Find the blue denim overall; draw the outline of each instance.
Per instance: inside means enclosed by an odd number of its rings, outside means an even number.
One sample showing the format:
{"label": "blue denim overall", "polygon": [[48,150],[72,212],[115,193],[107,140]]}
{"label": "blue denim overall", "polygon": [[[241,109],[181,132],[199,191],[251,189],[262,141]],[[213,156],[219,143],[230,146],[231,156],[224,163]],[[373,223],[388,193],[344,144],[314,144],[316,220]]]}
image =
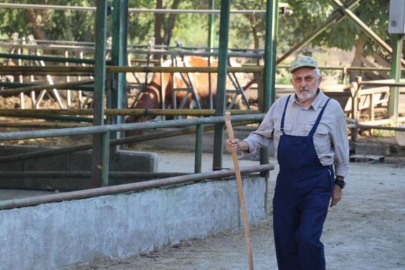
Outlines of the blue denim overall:
{"label": "blue denim overall", "polygon": [[279,270],[325,270],[324,249],[320,239],[334,185],[334,175],[332,166],[323,166],[319,160],[313,142],[313,136],[318,126],[327,105],[330,99],[326,102],[308,136],[292,136],[284,133],[284,120],[290,96],[285,106],[281,122],[281,134],[277,156],[280,168],[277,180],[273,202],[273,220],[275,243]]}

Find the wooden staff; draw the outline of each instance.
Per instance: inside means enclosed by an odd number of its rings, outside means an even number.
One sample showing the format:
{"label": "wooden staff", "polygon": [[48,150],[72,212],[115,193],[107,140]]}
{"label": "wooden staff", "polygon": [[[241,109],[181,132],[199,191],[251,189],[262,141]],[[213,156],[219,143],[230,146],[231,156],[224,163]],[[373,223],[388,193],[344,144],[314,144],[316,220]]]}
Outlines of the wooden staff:
{"label": "wooden staff", "polygon": [[[252,270],[254,269],[251,242],[250,232],[248,222],[247,213],[246,209],[244,196],[241,176],[239,166],[238,159],[236,151],[231,153],[232,155],[234,166],[239,196],[240,206],[241,204],[244,226],[244,232],[247,252],[249,264],[249,269]],[[233,129],[231,123],[231,116],[230,112],[225,112],[225,121],[227,129],[228,136],[230,140],[234,140],[234,136]]]}

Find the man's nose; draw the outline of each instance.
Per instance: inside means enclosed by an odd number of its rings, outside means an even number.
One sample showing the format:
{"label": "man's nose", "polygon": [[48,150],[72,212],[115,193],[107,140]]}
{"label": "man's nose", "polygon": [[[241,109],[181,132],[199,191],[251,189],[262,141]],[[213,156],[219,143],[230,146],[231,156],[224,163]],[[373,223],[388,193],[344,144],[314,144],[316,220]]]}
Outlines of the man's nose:
{"label": "man's nose", "polygon": [[304,80],[302,80],[300,84],[300,88],[304,88],[308,86],[307,82]]}

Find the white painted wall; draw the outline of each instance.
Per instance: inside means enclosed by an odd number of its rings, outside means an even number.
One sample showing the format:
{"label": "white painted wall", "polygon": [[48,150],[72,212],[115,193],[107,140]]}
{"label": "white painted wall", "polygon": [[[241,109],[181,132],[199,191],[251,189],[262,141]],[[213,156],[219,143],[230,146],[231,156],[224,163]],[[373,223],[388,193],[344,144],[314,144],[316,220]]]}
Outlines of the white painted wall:
{"label": "white painted wall", "polygon": [[[154,189],[135,193],[115,195],[58,203],[45,204],[33,207],[0,211],[0,269],[54,269],[69,268],[76,263],[90,263],[99,257],[121,258],[144,253],[191,238],[200,238],[227,230],[237,229],[243,226],[238,199],[236,180],[220,180],[168,188]],[[244,177],[244,189],[250,224],[258,223],[265,220],[265,182],[262,177]]]}

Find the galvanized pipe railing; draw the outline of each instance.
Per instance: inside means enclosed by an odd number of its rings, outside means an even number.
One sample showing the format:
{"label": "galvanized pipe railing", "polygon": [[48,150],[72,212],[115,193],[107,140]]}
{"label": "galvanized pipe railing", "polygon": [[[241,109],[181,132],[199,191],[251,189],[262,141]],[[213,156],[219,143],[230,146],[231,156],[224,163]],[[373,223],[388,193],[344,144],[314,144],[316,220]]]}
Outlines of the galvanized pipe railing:
{"label": "galvanized pipe railing", "polygon": [[[38,158],[41,158],[76,152],[91,150],[92,148],[92,144],[84,144],[75,146],[59,148],[55,149],[50,149],[32,152],[0,157],[0,163],[8,163],[27,160]],[[197,128],[193,127],[176,130],[166,131],[158,133],[134,136],[127,137],[118,139],[114,139],[109,141],[109,146],[115,146],[120,145],[137,143],[149,141],[159,139],[172,137],[196,133],[196,129]],[[202,144],[202,135],[199,133],[196,138],[196,155],[201,156],[202,150],[200,147]],[[250,122],[237,122],[232,125],[235,127],[255,123],[255,121]],[[215,130],[214,129],[213,125],[209,125],[202,127],[204,132]],[[195,166],[200,166],[201,162],[201,159],[197,160]],[[198,169],[195,170],[198,172]]]}
{"label": "galvanized pipe railing", "polygon": [[[162,55],[184,56],[200,56],[205,57],[214,56],[218,56],[220,55],[216,52],[195,52],[177,51],[157,50],[156,50],[149,51],[149,54]],[[263,53],[247,53],[239,52],[237,53],[233,52],[229,52],[227,57],[234,57],[257,58],[261,59],[263,57]],[[134,49],[128,49],[128,53],[141,54],[148,54],[148,52],[144,50]]]}
{"label": "galvanized pipe railing", "polygon": [[[205,51],[207,52],[195,51],[178,51],[174,50],[154,49],[153,50],[135,49],[128,48],[128,53],[139,54],[144,54],[151,55],[149,54],[162,55],[185,56],[200,56],[204,57],[213,56],[218,56],[218,52],[213,52]],[[6,44],[2,43],[0,47],[18,48],[37,49],[60,50],[81,51],[94,52],[94,47],[82,46],[56,45],[52,44],[48,45],[34,45],[12,44]],[[235,57],[258,58],[262,58],[263,54],[259,51],[255,51],[254,53],[238,52],[233,52],[237,50],[228,49],[230,50],[229,57]],[[112,49],[107,49],[108,53]],[[59,62],[67,62],[62,60]],[[108,59],[107,61],[109,64],[110,62]]]}
{"label": "galvanized pipe railing", "polygon": [[[108,125],[88,127],[69,128],[58,130],[48,130],[32,131],[16,132],[0,133],[0,141],[5,141],[29,139],[38,138],[59,137],[67,136],[86,135],[100,134],[108,132],[137,130],[173,127],[181,127],[202,124],[208,124],[223,123],[225,120],[223,116],[212,117],[195,119],[176,120],[155,122],[148,122],[124,124]],[[264,118],[265,114],[257,114],[253,115],[237,115],[232,117],[232,122],[245,121],[260,121]]]}
{"label": "galvanized pipe railing", "polygon": [[[48,56],[30,55],[18,54],[0,53],[0,58],[11,59],[33,60],[36,61],[47,61],[54,62],[69,63],[90,64],[94,65],[96,60],[92,59],[71,58],[64,57]],[[110,62],[112,61],[108,61],[106,62]]]}
{"label": "galvanized pipe railing", "polygon": [[28,121],[15,121],[11,122],[7,121],[0,121],[0,127],[13,128],[21,128],[19,129],[26,128],[47,129],[71,128],[76,127],[90,126],[92,124],[88,123],[68,123],[52,122],[48,122],[40,121],[42,122]]}
{"label": "galvanized pipe railing", "polygon": [[0,116],[14,117],[17,118],[26,118],[41,119],[58,121],[71,122],[84,122],[91,123],[93,122],[92,118],[86,117],[66,116],[52,115],[42,114],[38,115],[32,114],[26,114],[22,115],[14,114],[8,112],[4,115],[0,114]]}
{"label": "galvanized pipe railing", "polygon": [[[89,179],[91,175],[91,172],[81,171],[44,171],[40,172],[36,171],[0,171],[0,181],[7,178],[60,178],[85,178]],[[191,173],[165,172],[130,172],[126,171],[122,172],[109,172],[109,176],[116,178],[132,178],[136,182],[146,181],[152,179],[157,179],[171,177],[175,176],[190,175]]]}
{"label": "galvanized pipe railing", "polygon": [[[20,132],[0,133],[0,141],[19,140],[37,138],[57,137],[68,136],[98,134],[107,134],[113,131],[124,131],[142,129],[146,129],[172,127],[176,127],[195,125],[199,126],[199,132],[197,133],[196,142],[195,172],[201,171],[202,153],[202,132],[204,124],[212,124],[224,122],[224,116],[219,116],[217,117],[201,118],[197,119],[164,121],[160,122],[148,122],[129,124],[106,125],[89,127],[69,128],[58,130],[50,130],[30,131]],[[87,150],[93,146],[85,145],[81,145],[68,149],[55,149],[33,153],[29,153],[6,158],[6,160],[15,160],[15,161],[34,157],[54,155],[56,153],[60,154],[64,151],[80,151]],[[250,121],[261,121],[265,114],[257,114],[255,115],[249,115],[233,116],[233,122]],[[119,144],[128,143],[128,138],[121,139],[116,139],[114,143]]]}
{"label": "galvanized pipe railing", "polygon": [[[71,67],[61,66],[51,67],[9,66],[0,66],[0,75],[16,74],[14,75],[23,74],[50,74],[54,76],[79,75],[94,75],[94,67]],[[192,72],[209,73],[213,73],[217,72],[217,67],[138,67],[123,67],[107,66],[107,72],[113,73],[116,72],[136,72],[140,73],[145,72],[149,73],[153,72],[170,73],[180,72],[181,73]],[[341,70],[342,72],[357,71],[373,71],[390,72],[390,68],[381,68],[359,67],[320,66],[319,69],[324,70]],[[237,73],[259,73],[265,67],[261,66],[245,66],[243,67],[228,67],[228,72]],[[279,68],[289,68],[289,66],[283,65],[276,67]],[[405,70],[401,71],[405,73]]]}
{"label": "galvanized pipe railing", "polygon": [[[33,83],[27,83],[9,82],[0,82],[0,87],[12,88],[13,89],[27,87],[38,86],[42,85],[43,86],[48,86],[48,84],[40,83],[37,82]],[[90,86],[84,86],[86,85],[80,86],[75,86],[67,85],[63,86],[59,85],[58,88],[60,90],[75,90],[90,91],[94,91],[94,87]]]}
{"label": "galvanized pipe railing", "polygon": [[[147,189],[164,187],[166,186],[190,183],[197,181],[220,178],[233,176],[236,172],[231,169],[229,170],[224,170],[187,175],[167,178],[166,179],[154,180],[142,182],[105,187],[63,193],[18,199],[10,200],[0,201],[0,210],[33,206],[45,203],[49,203],[90,198],[98,196],[103,196],[138,191]],[[252,166],[247,168],[241,168],[241,174],[248,174],[267,171],[274,169],[274,165],[267,164],[265,165]]]}
{"label": "galvanized pipe railing", "polygon": [[[214,73],[218,72],[218,67],[164,67],[160,66],[156,67],[140,67],[132,66],[134,67],[114,66],[107,66],[105,70],[109,73],[117,73],[124,72],[122,73],[139,72],[146,72],[151,73],[155,72],[164,73]],[[22,66],[0,66],[0,74],[13,74],[21,72],[25,72],[33,74],[44,72],[53,73],[68,73],[72,72],[95,73],[95,67],[85,67],[77,66],[79,67],[68,66],[44,67]],[[227,69],[228,73],[258,73],[262,71],[263,67],[228,67]]]}
{"label": "galvanized pipe railing", "polygon": [[[87,45],[92,47],[96,46],[94,42],[71,41],[65,40],[51,40],[37,39],[36,42],[38,44],[67,44],[76,46],[79,45]],[[208,50],[209,48],[210,47],[202,46],[184,46],[181,48],[185,49],[194,50]],[[240,51],[262,51],[262,49],[242,48],[229,48],[229,50]],[[161,44],[156,44],[155,43],[154,48],[164,48],[177,49],[177,46]],[[128,47],[143,48],[148,48],[151,46],[148,44],[128,44]],[[11,39],[1,38],[0,39],[0,45],[2,41],[4,43],[9,43]],[[22,38],[12,39],[17,43],[22,43],[23,39]],[[218,49],[214,47],[213,49]]]}
{"label": "galvanized pipe railing", "polygon": [[[123,115],[150,116],[215,116],[215,110],[211,109],[203,109],[199,110],[191,109],[106,109],[104,115],[108,116]],[[93,109],[36,109],[38,110],[30,109],[0,109],[0,116],[10,116],[8,115],[24,117],[26,116],[57,115],[93,115]],[[249,111],[241,110],[225,110],[231,112],[232,115],[237,115],[256,114],[261,112],[254,110]]]}
{"label": "galvanized pipe railing", "polygon": [[[318,68],[321,70],[339,70],[343,71],[346,70],[347,72],[352,71],[378,71],[391,72],[391,69],[389,68],[384,68],[366,67],[353,67],[335,66],[319,66]],[[287,69],[291,67],[288,65],[279,65],[277,66],[278,68]],[[405,70],[402,70],[402,72],[405,72]]]}
{"label": "galvanized pipe railing", "polygon": [[86,81],[79,81],[64,83],[53,84],[39,85],[30,86],[11,89],[5,90],[0,91],[0,96],[6,96],[4,97],[15,95],[22,93],[26,93],[34,91],[48,90],[61,88],[65,89],[70,87],[71,86],[80,86],[84,85],[93,84],[94,82],[93,80],[90,80]]}

